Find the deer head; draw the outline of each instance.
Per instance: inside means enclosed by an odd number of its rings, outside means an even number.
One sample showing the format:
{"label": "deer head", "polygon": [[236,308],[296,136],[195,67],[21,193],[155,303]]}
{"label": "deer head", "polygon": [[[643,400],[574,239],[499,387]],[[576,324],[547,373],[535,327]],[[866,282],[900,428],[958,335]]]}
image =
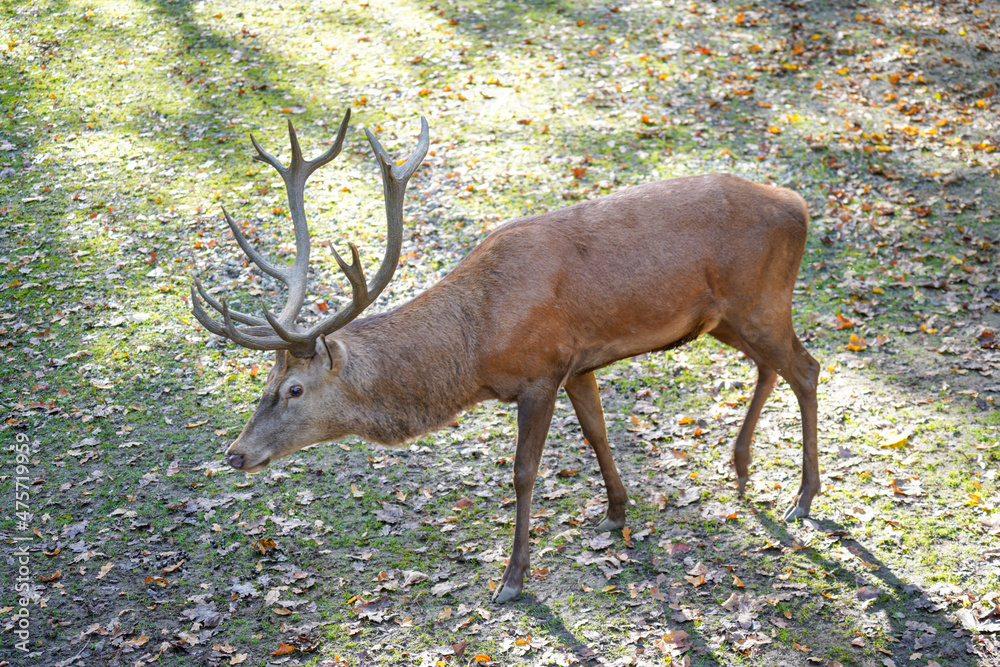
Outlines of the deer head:
{"label": "deer head", "polygon": [[[227,452],[227,460],[233,467],[253,472],[308,445],[345,435],[334,426],[336,420],[314,418],[320,405],[326,412],[337,407],[338,378],[348,354],[342,342],[325,338],[360,315],[386,287],[398,263],[401,249],[403,196],[408,181],[425,156],[429,143],[427,120],[421,118],[421,131],[416,150],[400,165],[391,160],[372,132],[365,130],[381,171],[388,230],[386,248],[380,267],[371,281],[367,283],[356,246],[350,242],[351,263],[347,263],[331,245],[334,258],[352,286],[352,303],[308,328],[296,324],[306,295],[311,242],[304,207],[304,187],[309,176],[340,153],[350,118],[348,109],[332,147],[314,160],[304,160],[294,127],[289,119],[288,127],[292,156],[287,168],[250,137],[256,151],[255,160],[269,164],[281,175],[286,187],[297,250],[291,267],[278,266],[268,261],[250,245],[226,210],[222,212],[235,238],[247,257],[262,271],[287,286],[287,302],[277,316],[262,305],[263,318],[229,308],[225,298],[216,301],[195,278],[191,291],[192,309],[196,318],[207,330],[252,350],[275,350],[275,360],[256,411]],[[221,323],[211,317],[202,305],[202,300],[223,317]]]}

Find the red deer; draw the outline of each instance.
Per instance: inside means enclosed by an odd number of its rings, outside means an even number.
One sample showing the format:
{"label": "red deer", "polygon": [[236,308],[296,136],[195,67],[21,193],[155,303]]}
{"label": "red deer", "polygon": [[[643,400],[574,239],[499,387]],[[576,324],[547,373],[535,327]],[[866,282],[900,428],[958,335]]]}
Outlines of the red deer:
{"label": "red deer", "polygon": [[[290,121],[291,163],[287,168],[252,138],[257,160],[275,167],[286,184],[297,254],[291,267],[273,265],[252,248],[226,211],[224,215],[240,247],[260,269],[288,286],[288,302],[277,316],[263,308],[263,317],[237,312],[209,295],[197,280],[191,290],[193,313],[209,331],[250,349],[275,351],[275,359],[257,409],[226,453],[231,467],[252,473],[304,447],[354,434],[381,445],[397,446],[451,422],[457,413],[488,399],[517,403],[517,434],[513,469],[516,515],[512,553],[493,600],[501,603],[519,595],[529,563],[529,519],[532,491],[559,389],[565,389],[598,462],[609,501],[600,532],[624,527],[627,496],[610,452],[595,371],[625,357],[674,348],[707,333],[754,360],[760,374],[733,452],[739,493],[748,480],[752,433],[778,375],[785,379],[798,399],[802,419],[803,457],[801,482],[786,520],[805,517],[820,486],[817,452],[817,364],[796,337],[792,322],[792,295],[807,236],[808,214],[804,199],[790,190],[753,183],[733,175],[711,174],[652,182],[559,210],[519,218],[498,226],[441,281],[409,302],[386,312],[355,320],[387,285],[400,258],[404,188],[428,151],[428,127],[424,118],[416,150],[400,165],[391,160],[372,133],[365,130],[381,170],[388,228],[386,251],[375,277],[367,283],[355,245],[350,244],[351,264],[334,251],[334,257],[352,286],[352,303],[307,329],[295,323],[306,294],[310,241],[304,210],[304,185],[311,172],[338,155],[351,117],[346,113],[333,146],[317,159],[305,161]],[[221,314],[222,322],[211,319],[198,297]]]}

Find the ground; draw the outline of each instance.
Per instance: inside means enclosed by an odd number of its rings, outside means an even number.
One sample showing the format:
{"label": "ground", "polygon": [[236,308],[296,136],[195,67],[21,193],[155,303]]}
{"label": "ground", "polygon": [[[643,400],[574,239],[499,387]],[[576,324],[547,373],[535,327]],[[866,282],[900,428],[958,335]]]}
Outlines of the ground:
{"label": "ground", "polygon": [[[0,470],[0,665],[81,665],[1000,665],[1000,410],[1000,285],[998,279],[1000,3],[994,2],[474,2],[211,2],[51,0],[0,6],[0,413],[5,465]],[[780,519],[799,481],[800,422],[794,396],[780,383],[757,428],[750,487],[738,498],[730,450],[756,378],[752,363],[711,340],[620,362],[598,373],[615,458],[631,499],[625,532],[597,533],[605,501],[597,466],[564,395],[557,406],[533,501],[531,575],[517,601],[491,604],[512,540],[514,406],[487,402],[436,433],[392,451],[351,438],[310,448],[251,477],[226,467],[221,454],[251,413],[272,358],[214,339],[189,313],[193,277],[248,311],[284,296],[245,261],[220,216],[224,204],[262,253],[286,262],[294,251],[283,187],[271,168],[252,161],[248,134],[287,161],[286,119],[295,122],[307,156],[327,147],[346,108],[353,113],[344,152],[311,179],[305,197],[313,236],[342,250],[353,241],[370,267],[381,255],[384,232],[381,191],[362,127],[374,129],[393,156],[412,150],[422,114],[431,126],[431,151],[406,193],[403,255],[395,280],[371,309],[385,311],[434,284],[497,223],[657,179],[721,170],[798,190],[811,206],[810,236],[794,297],[796,329],[823,369],[819,389],[822,490],[808,520],[787,524]],[[349,302],[349,289],[326,248],[316,248],[309,318]]]}

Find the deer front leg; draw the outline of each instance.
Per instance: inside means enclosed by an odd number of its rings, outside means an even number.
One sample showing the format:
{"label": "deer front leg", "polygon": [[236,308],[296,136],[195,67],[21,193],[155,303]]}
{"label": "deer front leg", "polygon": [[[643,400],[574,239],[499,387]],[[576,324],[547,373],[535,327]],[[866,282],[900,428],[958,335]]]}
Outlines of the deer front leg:
{"label": "deer front leg", "polygon": [[552,418],[556,395],[556,388],[549,386],[528,389],[518,400],[518,430],[515,453],[513,479],[516,502],[516,516],[512,551],[501,582],[493,598],[494,602],[503,603],[516,597],[522,591],[524,575],[529,567],[529,543],[530,509],[533,487],[536,480],[540,458]]}
{"label": "deer front leg", "polygon": [[597,527],[598,531],[618,531],[625,525],[625,509],[627,501],[627,493],[616,468],[609,445],[599,391],[594,373],[590,372],[567,381],[565,387],[580,423],[583,434],[591,446],[597,458],[605,484],[608,500],[608,507],[605,518]]}
{"label": "deer front leg", "polygon": [[749,466],[751,458],[750,449],[754,431],[763,407],[774,387],[777,377],[775,370],[758,361],[758,378],[752,399],[740,431],[734,445],[734,464],[737,476],[738,490],[739,495],[743,496],[749,476]]}

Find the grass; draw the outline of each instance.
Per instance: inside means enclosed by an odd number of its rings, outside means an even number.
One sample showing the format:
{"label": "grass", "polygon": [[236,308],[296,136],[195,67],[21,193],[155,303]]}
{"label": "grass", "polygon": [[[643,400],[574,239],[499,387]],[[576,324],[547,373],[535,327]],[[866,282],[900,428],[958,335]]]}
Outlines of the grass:
{"label": "grass", "polygon": [[[988,625],[998,586],[988,521],[997,506],[996,351],[977,343],[980,332],[1000,327],[995,290],[997,179],[995,99],[987,87],[998,71],[994,4],[958,8],[873,2],[851,9],[743,3],[594,5],[458,2],[271,5],[173,1],[81,4],[58,1],[0,7],[0,346],[4,441],[28,437],[32,520],[20,527],[14,512],[15,474],[0,473],[0,534],[9,557],[22,537],[31,539],[31,664],[110,663],[228,664],[277,662],[282,643],[297,664],[468,664],[483,655],[498,664],[616,663],[771,664],[817,657],[821,664],[902,664],[917,652],[914,622],[937,627],[937,641],[922,659],[957,665],[996,660],[995,632],[963,629],[954,613],[970,608]],[[488,403],[402,450],[388,451],[351,439],[309,450],[250,479],[227,469],[219,456],[252,412],[271,359],[212,339],[191,317],[186,293],[195,274],[249,311],[282,298],[241,261],[218,212],[225,204],[265,254],[288,260],[287,204],[276,176],[249,158],[248,132],[286,158],[285,120],[294,119],[309,153],[324,148],[348,106],[354,119],[342,156],[309,181],[308,211],[316,238],[357,242],[367,265],[382,252],[381,197],[360,127],[373,127],[393,155],[409,151],[420,114],[432,122],[433,150],[408,192],[403,262],[376,310],[398,304],[437,281],[495,224],[659,178],[722,170],[794,188],[810,202],[813,225],[795,296],[797,329],[821,364],[823,494],[814,502],[814,524],[786,526],[776,521],[800,474],[798,407],[784,385],[770,399],[758,429],[749,497],[734,494],[728,453],[756,379],[751,365],[710,340],[617,363],[599,374],[615,457],[633,502],[626,515],[634,538],[591,547],[604,499],[597,467],[562,396],[533,501],[532,576],[520,601],[500,608],[487,602],[509,548],[513,514],[511,474],[514,408]],[[345,303],[347,295],[325,248],[317,250],[312,302]],[[17,664],[25,655],[8,640],[18,601],[2,599],[0,659]],[[654,643],[674,629],[691,634],[691,649],[671,655]],[[223,615],[211,628],[185,615],[204,603]],[[725,604],[732,594],[749,598],[749,627]],[[884,447],[881,431],[913,429],[906,446]],[[702,585],[685,579],[699,563],[709,570]],[[386,598],[383,619],[362,605]],[[771,640],[741,652],[746,636]],[[863,585],[879,589],[872,599],[858,599]],[[848,351],[852,333],[869,347]],[[700,499],[677,506],[688,487]],[[854,326],[836,329],[838,312]],[[407,584],[405,571],[427,576]]]}

